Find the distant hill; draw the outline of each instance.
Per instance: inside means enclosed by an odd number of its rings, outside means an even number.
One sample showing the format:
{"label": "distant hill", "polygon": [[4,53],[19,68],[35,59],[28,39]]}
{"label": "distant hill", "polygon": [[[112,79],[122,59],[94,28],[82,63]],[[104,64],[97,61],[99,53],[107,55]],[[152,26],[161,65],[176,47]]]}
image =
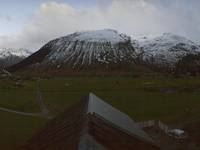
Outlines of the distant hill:
{"label": "distant hill", "polygon": [[115,30],[107,29],[102,30],[78,32],[62,37],[53,40],[49,42],[36,52],[31,55],[20,62],[7,68],[9,71],[13,72],[19,70],[37,70],[64,71],[69,70],[72,72],[76,70],[93,71],[102,70],[100,71],[124,70],[130,72],[136,72],[139,70],[143,72],[148,70],[152,70],[162,72],[173,72],[176,70],[181,70],[180,65],[177,65],[181,60],[189,55],[196,55],[200,53],[200,47],[199,45],[184,37],[176,35],[170,33],[166,33],[161,36],[151,39],[148,38],[132,40],[129,36],[119,33]]}
{"label": "distant hill", "polygon": [[130,37],[124,34],[119,34],[116,30],[106,29],[105,30],[89,31],[81,32],[77,32],[64,37],[58,38],[49,42],[43,46],[40,50],[30,56],[19,63],[9,68],[9,70],[13,71],[29,67],[40,68],[68,69],[96,69],[101,68],[105,69],[121,67],[121,68],[125,68],[129,65],[134,64],[136,56],[135,48],[132,46]]}
{"label": "distant hill", "polygon": [[31,52],[26,49],[18,49],[4,48],[0,48],[0,68],[4,68],[15,64],[19,62],[30,55],[31,55]]}
{"label": "distant hill", "polygon": [[161,68],[167,68],[172,69],[176,67],[176,63],[182,59],[184,57],[191,54],[198,54],[200,51],[200,46],[188,39],[184,37],[176,35],[170,33],[166,33],[162,35],[162,36],[151,39],[146,38],[142,40],[138,41],[138,44],[140,49],[139,53],[141,58],[146,64],[155,66]]}

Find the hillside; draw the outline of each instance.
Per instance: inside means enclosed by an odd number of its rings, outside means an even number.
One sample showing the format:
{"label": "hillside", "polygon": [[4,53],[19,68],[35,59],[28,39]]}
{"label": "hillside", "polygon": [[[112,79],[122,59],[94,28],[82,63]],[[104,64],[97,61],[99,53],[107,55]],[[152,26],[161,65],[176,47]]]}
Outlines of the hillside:
{"label": "hillside", "polygon": [[149,65],[152,65],[163,68],[174,68],[176,67],[176,63],[182,59],[184,57],[191,54],[196,54],[200,52],[200,46],[188,39],[184,37],[176,35],[170,33],[166,33],[161,36],[151,39],[146,38],[148,39],[139,40],[138,43],[140,49],[139,54],[142,60]]}
{"label": "hillside", "polygon": [[120,34],[114,30],[106,29],[104,30],[78,32],[53,40],[44,45],[41,49],[32,55],[16,65],[9,68],[9,70],[14,71],[20,69],[29,67],[52,68],[57,69],[61,68],[74,69],[81,69],[112,68],[113,66],[117,68],[119,66],[124,67],[128,64],[133,64],[136,57],[135,48],[132,46],[130,37],[124,34]]}
{"label": "hillside", "polygon": [[103,71],[101,72],[110,71],[115,71],[138,72],[152,72],[152,70],[162,72],[173,72],[176,70],[180,71],[182,67],[178,64],[183,58],[189,55],[196,55],[200,53],[200,46],[187,38],[169,33],[166,33],[158,37],[151,39],[147,38],[141,39],[132,39],[127,35],[118,33],[116,30],[106,29],[102,30],[78,32],[62,37],[53,40],[44,45],[43,47],[30,56],[26,58],[22,61],[6,69],[12,72],[20,70],[25,71],[25,70],[36,71],[41,70],[53,72],[66,72],[83,71],[94,72]]}
{"label": "hillside", "polygon": [[4,48],[0,48],[0,67],[7,67],[15,64],[19,62],[30,55],[31,55],[31,52],[25,49],[18,49]]}

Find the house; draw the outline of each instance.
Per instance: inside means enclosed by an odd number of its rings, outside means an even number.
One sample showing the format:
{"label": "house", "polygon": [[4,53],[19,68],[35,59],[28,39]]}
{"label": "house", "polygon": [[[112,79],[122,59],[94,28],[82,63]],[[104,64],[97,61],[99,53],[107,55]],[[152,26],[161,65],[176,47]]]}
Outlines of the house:
{"label": "house", "polygon": [[52,120],[42,129],[29,140],[22,149],[33,150],[110,150],[108,149],[117,150],[160,150],[160,148],[129,116],[108,104],[96,96],[92,92],[89,95],[83,98],[80,102],[68,109],[63,113]]}

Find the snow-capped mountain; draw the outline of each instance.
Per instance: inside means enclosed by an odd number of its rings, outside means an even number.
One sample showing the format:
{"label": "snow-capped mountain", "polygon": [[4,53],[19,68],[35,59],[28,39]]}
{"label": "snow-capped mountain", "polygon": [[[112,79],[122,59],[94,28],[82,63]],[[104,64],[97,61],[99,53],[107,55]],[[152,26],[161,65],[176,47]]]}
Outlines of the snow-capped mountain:
{"label": "snow-capped mountain", "polygon": [[66,67],[71,68],[83,68],[96,67],[100,65],[105,67],[105,63],[107,66],[120,63],[133,63],[136,56],[135,50],[131,43],[131,38],[124,34],[119,34],[116,30],[106,29],[105,30],[89,31],[81,32],[77,32],[64,37],[58,38],[49,42],[45,45],[38,51],[23,61],[16,65],[11,68],[17,68],[17,66],[23,66],[32,65],[36,64],[44,67],[44,66],[60,68]]}
{"label": "snow-capped mountain", "polygon": [[131,40],[131,38],[125,34],[121,34],[114,30],[108,29],[103,30],[78,32],[62,37],[53,40],[44,45],[42,48],[30,56],[26,58],[20,62],[8,68],[7,67],[8,71],[13,71],[24,68],[29,67],[41,68],[46,69],[46,68],[65,69],[91,69],[106,68],[106,69],[119,67],[122,68],[131,68],[129,66],[138,64],[143,66],[145,63],[144,67],[151,66],[161,68],[166,68],[174,70],[178,62],[182,60],[185,56],[193,54],[195,55],[200,53],[200,46],[184,37],[168,33],[163,34],[162,36],[150,39],[146,37],[135,40]]}
{"label": "snow-capped mountain", "polygon": [[18,49],[4,48],[0,48],[0,66],[3,67],[7,67],[11,65],[15,64],[27,57],[32,53],[25,49]]}
{"label": "snow-capped mountain", "polygon": [[196,54],[200,52],[200,47],[195,43],[190,40],[189,40],[184,37],[183,37],[169,33],[166,33],[161,36],[153,39],[147,39],[147,38],[139,40],[138,43],[140,49],[138,53],[142,59],[144,61],[149,64],[152,64],[157,65],[161,67],[174,67],[177,62],[181,59],[189,54]]}
{"label": "snow-capped mountain", "polygon": [[134,48],[132,47],[130,37],[127,36],[123,34],[119,34],[117,31],[113,30],[99,30],[97,31],[92,31],[80,32],[69,35],[65,37],[60,38],[53,41],[44,46],[46,48],[50,49],[50,53],[45,57],[45,61],[41,62],[43,63],[60,64],[69,64],[74,67],[79,66],[86,66],[95,65],[99,63],[103,64],[104,63],[108,64],[111,63],[116,63],[124,61],[130,61],[134,59],[135,57]]}

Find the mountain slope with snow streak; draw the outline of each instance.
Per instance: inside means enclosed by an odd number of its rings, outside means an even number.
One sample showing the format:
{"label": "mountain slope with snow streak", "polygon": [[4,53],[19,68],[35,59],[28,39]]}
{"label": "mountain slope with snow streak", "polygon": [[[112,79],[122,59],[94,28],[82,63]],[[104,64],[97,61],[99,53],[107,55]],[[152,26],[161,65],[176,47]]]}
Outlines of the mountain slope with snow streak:
{"label": "mountain slope with snow streak", "polygon": [[46,67],[67,68],[85,68],[96,67],[100,65],[103,66],[107,66],[115,64],[133,63],[136,56],[135,50],[131,43],[131,38],[124,34],[119,34],[116,30],[106,29],[105,30],[87,31],[81,32],[77,32],[64,37],[58,38],[49,42],[45,45],[38,51],[23,61],[15,67],[20,66],[24,66],[38,64],[41,66]]}
{"label": "mountain slope with snow streak", "polygon": [[139,40],[139,45],[140,49],[139,53],[141,57],[142,55],[142,60],[148,63],[148,64],[152,64],[164,67],[174,67],[176,63],[184,57],[190,54],[196,54],[200,52],[200,46],[184,37],[183,37],[169,33],[166,33],[161,36],[153,39],[147,39]]}

